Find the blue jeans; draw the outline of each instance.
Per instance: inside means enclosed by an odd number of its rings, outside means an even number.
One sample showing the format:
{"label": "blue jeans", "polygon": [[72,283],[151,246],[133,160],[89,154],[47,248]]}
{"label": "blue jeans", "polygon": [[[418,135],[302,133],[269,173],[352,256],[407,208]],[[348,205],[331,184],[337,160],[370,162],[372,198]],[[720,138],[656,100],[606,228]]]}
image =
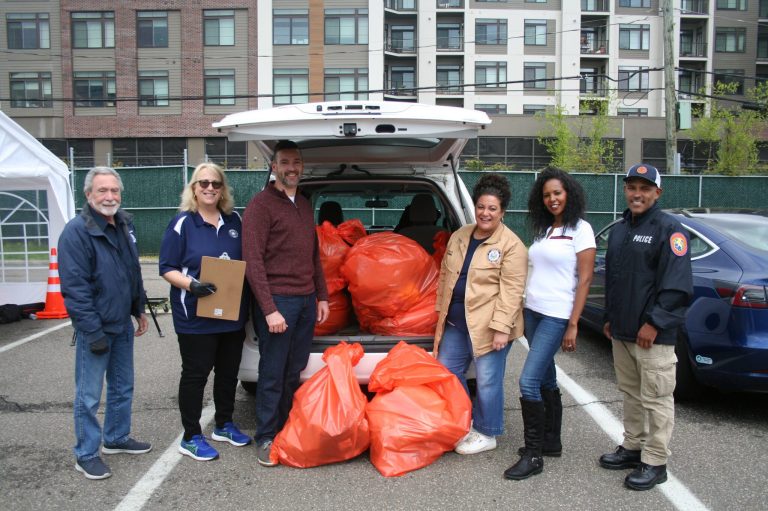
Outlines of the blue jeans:
{"label": "blue jeans", "polygon": [[474,357],[471,340],[468,334],[457,328],[447,324],[438,351],[438,360],[452,373],[457,376],[469,395],[465,375],[473,359],[475,363],[477,382],[477,394],[473,404],[473,428],[486,436],[494,436],[501,435],[504,431],[504,393],[503,384],[506,366],[506,360],[511,344],[499,351],[492,351],[479,357]]}
{"label": "blue jeans", "polygon": [[567,328],[568,320],[544,315],[526,308],[524,308],[524,331],[529,344],[529,349],[519,381],[519,385],[522,398],[528,401],[542,401],[541,389],[554,390],[558,389],[554,356],[561,346],[563,337]]}
{"label": "blue jeans", "polygon": [[282,428],[288,418],[294,394],[299,385],[300,372],[307,366],[317,315],[316,294],[297,296],[273,295],[275,305],[287,323],[287,330],[280,334],[270,333],[264,315],[257,306],[254,320],[259,342],[259,376],[256,395],[256,410],[257,428],[255,438],[257,445],[273,439]]}
{"label": "blue jeans", "polygon": [[[82,333],[76,332],[76,343],[74,422],[76,441],[74,452],[78,460],[84,461],[99,456],[99,448],[103,440],[106,445],[119,445],[129,438],[131,419],[132,400],[134,385],[134,365],[133,361],[134,329],[130,318],[122,334],[108,334],[109,352],[102,355],[96,355],[90,352],[89,345]],[[103,433],[97,417],[105,376],[107,386]]]}

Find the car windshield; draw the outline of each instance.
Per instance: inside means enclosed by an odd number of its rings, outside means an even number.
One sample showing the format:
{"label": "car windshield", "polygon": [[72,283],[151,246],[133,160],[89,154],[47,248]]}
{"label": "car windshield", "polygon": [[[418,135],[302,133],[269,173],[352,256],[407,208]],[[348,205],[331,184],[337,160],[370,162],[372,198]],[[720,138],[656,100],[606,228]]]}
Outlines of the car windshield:
{"label": "car windshield", "polygon": [[759,250],[768,252],[768,218],[763,216],[740,214],[709,214],[707,215],[696,216],[698,220],[716,229],[726,235],[749,247]]}

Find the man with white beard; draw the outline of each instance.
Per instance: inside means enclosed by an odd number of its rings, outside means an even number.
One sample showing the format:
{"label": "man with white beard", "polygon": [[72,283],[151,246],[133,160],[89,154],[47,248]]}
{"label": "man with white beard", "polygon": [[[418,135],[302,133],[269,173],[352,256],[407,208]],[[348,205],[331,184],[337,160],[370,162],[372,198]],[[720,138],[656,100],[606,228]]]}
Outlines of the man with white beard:
{"label": "man with white beard", "polygon": [[[135,233],[131,215],[119,209],[123,187],[119,174],[110,167],[94,167],[85,177],[84,192],[87,201],[80,214],[66,225],[58,244],[58,259],[62,294],[76,333],[76,347],[74,417],[76,469],[90,479],[104,479],[111,476],[110,468],[100,458],[99,447],[104,454],[142,454],[151,451],[151,444],[137,441],[130,437],[131,415],[134,376],[133,353],[134,336],[141,336],[147,331],[148,322],[144,314],[144,292]],[[97,417],[105,374],[107,386],[103,433]],[[138,322],[135,334],[131,316]]]}

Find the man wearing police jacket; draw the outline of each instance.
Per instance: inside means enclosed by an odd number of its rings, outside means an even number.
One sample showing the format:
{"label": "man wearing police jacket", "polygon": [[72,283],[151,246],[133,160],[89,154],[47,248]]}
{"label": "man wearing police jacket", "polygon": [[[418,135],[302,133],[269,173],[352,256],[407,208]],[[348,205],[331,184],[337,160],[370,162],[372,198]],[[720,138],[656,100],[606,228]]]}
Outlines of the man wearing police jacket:
{"label": "man wearing police jacket", "polygon": [[647,490],[667,480],[666,466],[674,420],[674,397],[676,361],[675,344],[692,292],[692,279],[688,236],[678,221],[661,210],[657,202],[662,192],[660,175],[657,169],[648,164],[637,164],[630,168],[625,178],[624,193],[628,208],[610,234],[606,258],[606,316],[603,332],[612,341],[614,364],[619,389],[623,394],[624,441],[614,452],[601,456],[599,462],[603,468],[616,470],[635,468],[625,479],[625,486],[635,490]]}

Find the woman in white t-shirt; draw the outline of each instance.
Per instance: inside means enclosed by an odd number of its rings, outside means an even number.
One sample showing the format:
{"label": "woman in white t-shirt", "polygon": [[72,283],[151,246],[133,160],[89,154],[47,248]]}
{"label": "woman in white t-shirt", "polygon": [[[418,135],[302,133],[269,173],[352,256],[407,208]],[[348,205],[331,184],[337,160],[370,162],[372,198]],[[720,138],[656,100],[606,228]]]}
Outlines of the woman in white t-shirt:
{"label": "woman in white t-shirt", "polygon": [[529,219],[535,240],[529,249],[530,270],[524,312],[524,331],[530,347],[519,381],[525,445],[518,452],[520,460],[505,472],[505,478],[519,480],[543,472],[543,455],[560,457],[562,449],[560,434],[562,415],[561,395],[557,384],[554,357],[559,347],[566,352],[575,350],[578,320],[585,303],[592,277],[596,246],[592,227],[584,219],[586,204],[583,188],[571,175],[559,169],[547,168],[538,177],[529,195]]}

